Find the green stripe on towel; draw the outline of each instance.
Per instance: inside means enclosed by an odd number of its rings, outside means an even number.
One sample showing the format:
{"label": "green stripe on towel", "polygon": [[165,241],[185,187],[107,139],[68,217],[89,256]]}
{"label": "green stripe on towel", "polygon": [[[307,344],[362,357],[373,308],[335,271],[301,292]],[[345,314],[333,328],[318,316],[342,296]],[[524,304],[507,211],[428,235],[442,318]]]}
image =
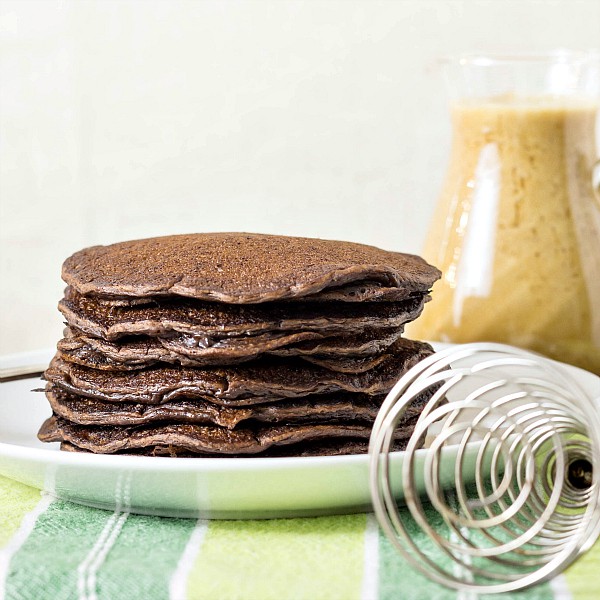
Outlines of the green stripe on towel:
{"label": "green stripe on towel", "polygon": [[156,517],[136,515],[129,515],[121,530],[104,563],[99,569],[97,575],[97,590],[99,599],[114,600],[167,600],[169,596],[169,583],[196,523],[194,520]]}
{"label": "green stripe on towel", "polygon": [[[414,600],[422,599],[433,600],[455,600],[459,598],[471,600],[497,600],[501,596],[486,594],[478,595],[467,592],[458,592],[435,583],[428,579],[404,559],[380,529],[379,534],[379,591],[378,600],[396,600],[403,598]],[[404,507],[401,512],[408,531],[418,547],[436,562],[440,566],[451,572],[460,567],[453,567],[450,558],[438,550],[432,541],[425,538],[412,519],[407,518],[408,510]],[[552,600],[554,596],[549,584],[546,583],[522,592],[506,593],[501,595],[502,600]],[[444,524],[441,517],[425,503],[424,507],[428,517],[428,522],[432,524],[437,532],[442,533],[448,529]]]}
{"label": "green stripe on towel", "polygon": [[4,547],[19,528],[25,515],[34,509],[41,499],[40,491],[10,479],[0,476],[0,548]]}
{"label": "green stripe on towel", "polygon": [[188,600],[272,600],[320,600],[359,600],[363,575],[364,541],[366,514],[345,516],[255,521],[215,521],[211,522],[190,574],[188,585]]}
{"label": "green stripe on towel", "polygon": [[43,598],[51,598],[55,600],[69,600],[78,598],[78,567],[93,547],[112,513],[57,500],[39,517],[32,532],[12,558],[6,584],[6,599],[39,600]]}
{"label": "green stripe on towel", "polygon": [[569,589],[572,595],[573,600],[597,600],[600,596],[600,540],[586,554],[581,557],[566,571],[565,576]]}
{"label": "green stripe on towel", "polygon": [[[380,529],[379,534],[379,580],[378,585],[379,591],[378,600],[399,600],[400,598],[413,599],[423,598],[429,600],[456,600],[456,592],[455,592],[432,582],[404,559]],[[407,520],[407,527],[410,534],[416,536],[417,546],[423,550],[433,548],[433,544],[425,541],[421,533],[416,534],[416,526],[411,527],[411,521]],[[442,520],[436,517],[430,517],[431,521],[440,525]],[[442,562],[439,556],[435,558],[447,567],[449,560]],[[403,516],[407,513],[407,509],[401,509]]]}
{"label": "green stripe on towel", "polygon": [[160,600],[169,598],[169,583],[195,524],[194,520],[160,518],[99,510],[57,500],[39,518],[33,531],[12,559],[6,585],[6,598],[24,600],[46,598],[61,600],[92,598],[111,600]]}

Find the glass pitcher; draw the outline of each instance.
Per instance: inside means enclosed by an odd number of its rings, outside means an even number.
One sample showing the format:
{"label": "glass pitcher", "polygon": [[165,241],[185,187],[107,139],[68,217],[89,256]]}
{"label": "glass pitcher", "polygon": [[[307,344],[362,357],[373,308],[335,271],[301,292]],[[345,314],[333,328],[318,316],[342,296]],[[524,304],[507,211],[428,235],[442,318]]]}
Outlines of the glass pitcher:
{"label": "glass pitcher", "polygon": [[600,139],[600,53],[562,52],[543,55],[513,56],[471,56],[448,60],[445,65],[450,90],[453,143],[445,182],[422,255],[444,272],[441,280],[433,287],[432,300],[425,308],[422,316],[406,330],[411,337],[449,342],[495,341],[523,347],[600,374]]}

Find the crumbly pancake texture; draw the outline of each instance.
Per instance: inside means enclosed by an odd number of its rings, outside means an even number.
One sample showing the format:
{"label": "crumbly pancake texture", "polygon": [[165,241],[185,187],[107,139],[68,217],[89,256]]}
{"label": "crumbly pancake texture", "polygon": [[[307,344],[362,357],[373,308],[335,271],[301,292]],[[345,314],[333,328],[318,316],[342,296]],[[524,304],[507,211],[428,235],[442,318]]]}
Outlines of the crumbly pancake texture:
{"label": "crumbly pancake texture", "polygon": [[353,422],[372,423],[385,396],[370,396],[362,394],[349,394],[315,395],[297,399],[250,406],[232,407],[220,406],[204,399],[180,399],[157,405],[124,402],[120,403],[91,399],[67,393],[49,384],[46,394],[55,415],[76,424],[85,425],[135,425],[170,421],[217,425],[231,430],[243,422],[280,423],[325,422]]}
{"label": "crumbly pancake texture", "polygon": [[362,281],[379,283],[382,287],[416,291],[428,291],[441,273],[418,256],[387,251],[371,246],[339,241],[245,233],[208,233],[160,237],[87,248],[69,257],[63,265],[62,278],[81,294],[126,296],[175,295],[231,303],[260,303],[315,294],[325,289]]}
{"label": "crumbly pancake texture", "polygon": [[[46,394],[55,415],[73,423],[81,425],[105,425],[128,426],[161,422],[182,422],[217,425],[229,429],[234,429],[241,423],[359,423],[368,424],[374,422],[385,395],[373,396],[357,393],[342,393],[326,395],[314,395],[296,399],[251,406],[225,407],[203,399],[183,399],[170,401],[160,405],[149,405],[124,402],[120,403],[91,399],[67,393],[48,384]],[[403,423],[408,423],[418,416],[427,398],[423,395],[408,406],[402,418]]]}
{"label": "crumbly pancake texture", "polygon": [[143,336],[132,336],[112,342],[97,338],[68,327],[63,338],[57,344],[58,349],[66,360],[85,366],[95,366],[88,363],[99,353],[106,360],[98,368],[105,366],[110,370],[142,369],[160,362],[188,366],[230,365],[255,359],[262,355],[291,356],[324,358],[378,356],[401,337],[400,329],[368,330],[355,334],[325,336],[317,332],[273,333],[227,338],[211,344],[203,338],[182,334],[167,337]]}
{"label": "crumbly pancake texture", "polygon": [[[370,425],[352,424],[288,424],[254,428],[244,427],[231,430],[213,426],[207,426],[187,423],[161,424],[133,427],[88,427],[74,424],[57,417],[52,417],[43,424],[40,434],[41,439],[45,441],[65,441],[81,449],[98,453],[112,453],[132,451],[149,448],[172,446],[194,454],[225,455],[258,455],[276,447],[335,440],[368,440],[371,430]],[[410,427],[398,430],[397,437],[409,435]]]}
{"label": "crumbly pancake texture", "polygon": [[[292,355],[289,360],[283,360],[274,356],[270,357],[265,356],[247,366],[251,367],[255,365],[285,368],[291,366],[302,369],[303,361],[326,368],[333,372],[355,374],[364,373],[384,363],[388,362],[403,349],[410,351],[411,347],[405,339],[397,338],[394,344],[376,354],[366,355],[346,355],[342,354],[330,356],[298,354],[294,359]],[[58,344],[60,358],[67,362],[102,371],[124,371],[139,370],[152,365],[159,367],[161,362],[207,368],[228,367],[240,361],[230,361],[197,363],[182,357],[178,360],[171,360],[140,362],[123,362],[115,359],[106,352],[103,344],[98,345],[82,343],[76,339],[63,339]],[[245,365],[240,365],[241,373]]]}
{"label": "crumbly pancake texture", "polygon": [[343,392],[354,392],[376,395],[388,392],[401,375],[422,359],[434,352],[428,344],[400,338],[389,350],[384,360],[368,371],[355,373],[338,372],[301,360],[286,359],[273,357],[237,366],[202,368],[167,366],[153,367],[141,370],[112,372],[71,363],[57,355],[45,373],[46,379],[60,389],[77,395],[113,402],[133,402],[145,404],[159,404],[179,398],[203,398],[222,405],[251,405],[310,395]]}
{"label": "crumbly pancake texture", "polygon": [[[368,453],[369,440],[357,438],[338,438],[336,439],[320,440],[274,447],[260,453],[258,457],[298,457],[333,456],[360,454]],[[125,454],[143,456],[178,458],[223,458],[223,454],[211,453],[194,453],[185,448],[170,444],[149,446],[133,450],[126,450],[114,454]],[[392,447],[393,451],[400,451],[406,448],[411,429],[406,427],[395,439]],[[78,447],[71,442],[61,441],[60,450],[71,452],[89,453],[92,451]],[[257,457],[255,454],[232,454],[226,456],[238,458],[250,458]]]}
{"label": "crumbly pancake texture", "polygon": [[228,305],[223,303],[183,300],[158,300],[151,305],[127,307],[117,306],[107,306],[67,288],[65,296],[59,303],[59,309],[69,324],[94,336],[111,341],[127,335],[171,335],[175,333],[182,333],[194,336],[205,346],[214,345],[221,340],[236,337],[245,337],[269,332],[280,333],[316,332],[327,334],[357,333],[369,328],[400,328],[417,317],[422,311],[424,302],[430,298],[427,294],[419,294],[400,302],[348,304],[342,303],[298,303],[294,304],[278,302],[258,305]]}

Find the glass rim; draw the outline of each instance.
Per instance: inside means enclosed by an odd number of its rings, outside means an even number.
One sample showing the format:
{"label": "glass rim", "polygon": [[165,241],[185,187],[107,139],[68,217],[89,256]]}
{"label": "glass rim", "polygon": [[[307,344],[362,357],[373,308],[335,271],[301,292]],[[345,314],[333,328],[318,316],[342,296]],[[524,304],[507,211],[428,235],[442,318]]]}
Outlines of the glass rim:
{"label": "glass rim", "polygon": [[458,66],[466,66],[485,67],[512,64],[553,64],[560,63],[571,64],[600,63],[600,49],[580,50],[574,50],[561,48],[545,52],[533,52],[475,53],[465,53],[438,57],[438,63],[445,66],[453,65]]}

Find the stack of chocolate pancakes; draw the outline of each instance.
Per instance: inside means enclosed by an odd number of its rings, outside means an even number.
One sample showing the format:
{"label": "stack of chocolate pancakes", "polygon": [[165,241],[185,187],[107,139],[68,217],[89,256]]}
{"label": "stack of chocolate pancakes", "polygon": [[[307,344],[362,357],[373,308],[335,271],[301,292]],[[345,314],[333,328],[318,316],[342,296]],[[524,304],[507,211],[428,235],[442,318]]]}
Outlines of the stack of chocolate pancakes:
{"label": "stack of chocolate pancakes", "polygon": [[[64,261],[63,278],[68,285],[59,306],[67,326],[56,355],[45,373],[46,393],[54,414],[43,425],[38,436],[45,441],[60,441],[63,450],[103,453],[132,453],[174,456],[231,456],[322,455],[366,452],[372,423],[384,397],[403,372],[434,351],[428,344],[402,338],[404,324],[418,317],[440,272],[419,257],[346,242],[241,233],[212,233],[152,238],[84,249]],[[417,403],[405,416],[396,434],[399,447],[410,434],[420,411]]]}

